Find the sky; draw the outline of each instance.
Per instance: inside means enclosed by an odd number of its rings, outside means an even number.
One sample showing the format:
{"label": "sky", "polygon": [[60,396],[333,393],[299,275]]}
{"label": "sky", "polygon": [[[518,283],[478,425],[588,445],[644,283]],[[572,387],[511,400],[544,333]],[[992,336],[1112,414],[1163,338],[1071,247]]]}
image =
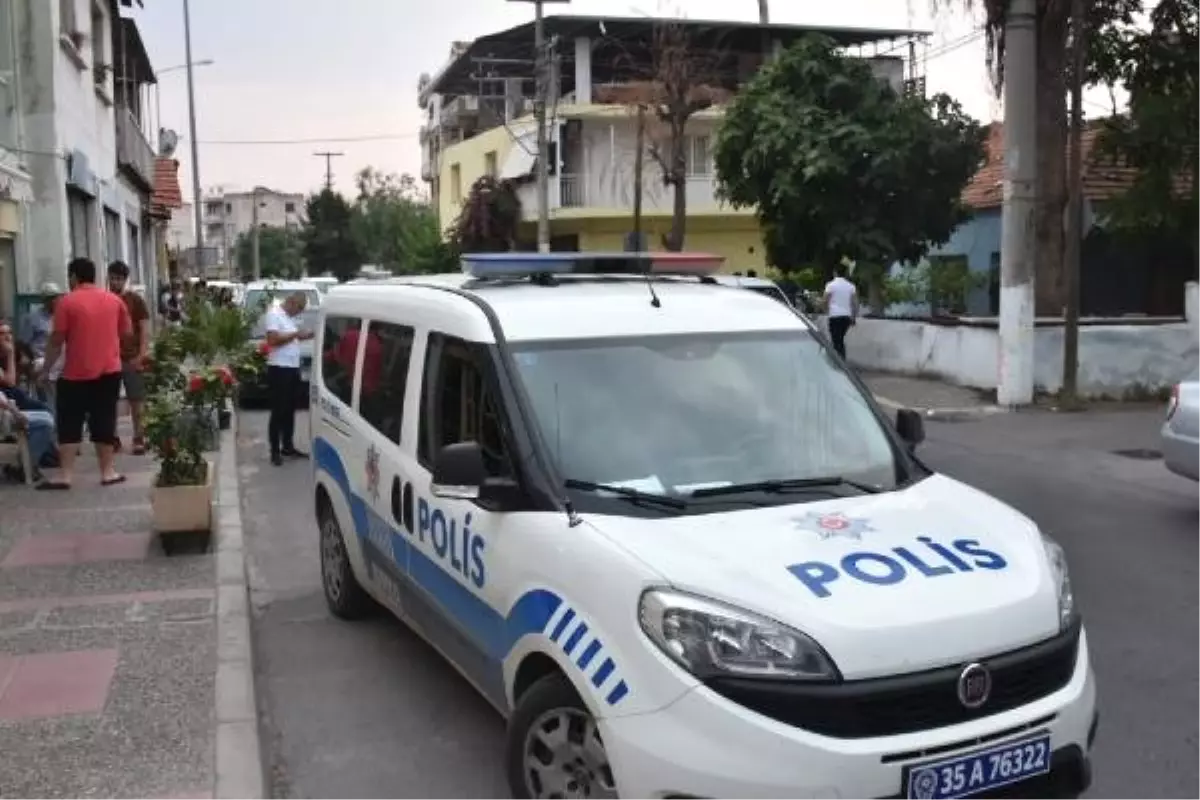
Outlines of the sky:
{"label": "sky", "polygon": [[[201,187],[247,189],[255,185],[305,194],[321,187],[326,161],[313,154],[324,149],[345,153],[333,161],[335,189],[352,194],[354,173],[366,165],[389,172],[419,174],[420,162],[418,131],[423,119],[415,94],[421,72],[435,73],[447,62],[451,41],[466,40],[532,20],[532,5],[508,0],[191,0],[192,61],[212,60],[213,64],[194,68]],[[931,12],[934,5],[963,5],[940,0],[840,0],[836,4],[805,0],[771,0],[771,20],[778,23],[917,29],[932,32],[927,76],[929,92],[946,92],[960,101],[968,113],[985,122],[999,117],[1002,107],[990,89],[982,36],[962,41],[980,26],[968,13]],[[159,81],[161,125],[179,133],[180,180],[189,199],[192,181],[185,69],[169,69],[186,62],[182,0],[144,0],[144,8],[133,11]],[[757,19],[757,3],[745,0],[737,17],[733,0],[681,0],[672,4],[647,0],[572,0],[569,5],[550,5],[548,13],[627,16],[685,16],[695,19]],[[1108,103],[1106,93],[1088,94],[1090,111]],[[315,140],[291,144],[243,144],[251,142]],[[336,141],[356,137],[388,137],[367,141]]]}

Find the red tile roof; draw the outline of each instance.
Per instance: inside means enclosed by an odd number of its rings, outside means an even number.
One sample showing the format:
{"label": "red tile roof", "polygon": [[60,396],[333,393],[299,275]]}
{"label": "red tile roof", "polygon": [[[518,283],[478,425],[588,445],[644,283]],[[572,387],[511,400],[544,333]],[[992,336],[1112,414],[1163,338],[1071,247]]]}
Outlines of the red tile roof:
{"label": "red tile roof", "polygon": [[183,204],[181,190],[178,178],[179,162],[173,158],[159,157],[155,159],[154,180],[154,186],[150,206],[150,214],[155,217],[170,218],[172,209],[180,208]]}
{"label": "red tile roof", "polygon": [[[1098,123],[1087,127],[1082,136],[1084,194],[1087,199],[1097,201],[1110,199],[1128,189],[1133,183],[1136,173],[1134,168],[1111,163],[1110,160],[1092,156],[1100,130]],[[976,209],[996,208],[1002,206],[1003,196],[1004,154],[1003,127],[1002,123],[992,123],[989,127],[986,149],[987,160],[963,191],[963,201],[969,207]]]}

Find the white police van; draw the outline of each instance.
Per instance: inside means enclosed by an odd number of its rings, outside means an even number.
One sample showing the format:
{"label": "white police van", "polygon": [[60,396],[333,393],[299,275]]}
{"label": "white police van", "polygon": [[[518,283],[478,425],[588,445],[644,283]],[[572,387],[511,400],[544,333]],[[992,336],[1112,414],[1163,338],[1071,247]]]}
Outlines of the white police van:
{"label": "white police van", "polygon": [[910,451],[924,437],[920,417],[907,411],[890,423],[812,325],[786,305],[755,293],[713,284],[692,264],[571,254],[466,256],[462,275],[416,277],[333,288],[324,300],[314,387],[314,486],[324,589],[333,614],[352,619],[384,605],[418,631],[509,719],[505,764],[517,797],[948,797],[1015,789],[1036,796],[1075,795],[1087,787],[1097,716],[1095,682],[1062,551],[1024,515],[983,493],[927,469]]}

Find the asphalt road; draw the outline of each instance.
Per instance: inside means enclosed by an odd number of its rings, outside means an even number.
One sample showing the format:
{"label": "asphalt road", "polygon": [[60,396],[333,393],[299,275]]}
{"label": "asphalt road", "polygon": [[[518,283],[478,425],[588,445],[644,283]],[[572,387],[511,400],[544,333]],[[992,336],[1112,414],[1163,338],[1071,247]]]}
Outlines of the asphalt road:
{"label": "asphalt road", "polygon": [[[1157,448],[1158,409],[1065,415],[1031,412],[957,423],[931,423],[921,455],[934,468],[990,492],[1023,510],[1063,544],[1070,560],[1076,593],[1086,618],[1100,690],[1101,716],[1091,797],[1195,797],[1199,794],[1197,759],[1198,659],[1197,486],[1166,472],[1160,461],[1118,455],[1115,451]],[[353,625],[331,619],[322,600],[308,465],[295,462],[275,469],[266,462],[265,413],[249,411],[242,416],[240,444],[245,524],[251,549],[258,684],[276,797],[506,797],[501,759],[503,723],[439,656],[399,623],[382,617]],[[308,430],[302,415],[297,432]]]}

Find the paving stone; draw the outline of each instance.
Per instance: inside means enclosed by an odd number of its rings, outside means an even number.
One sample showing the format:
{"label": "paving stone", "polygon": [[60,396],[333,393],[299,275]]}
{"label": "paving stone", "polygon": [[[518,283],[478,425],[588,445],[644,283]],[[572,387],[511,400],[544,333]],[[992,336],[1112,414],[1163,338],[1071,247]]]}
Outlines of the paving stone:
{"label": "paving stone", "polygon": [[18,720],[74,714],[95,714],[103,710],[116,667],[118,655],[116,649],[98,649],[89,651],[31,654],[17,657],[0,698],[0,720]]}
{"label": "paving stone", "polygon": [[45,617],[40,624],[40,629],[45,631],[59,629],[89,628],[96,627],[113,627],[129,623],[128,616],[131,604],[120,603],[91,606],[78,606],[53,609]]}
{"label": "paving stone", "polygon": [[70,565],[103,561],[140,560],[146,557],[151,538],[149,533],[126,534],[88,533],[65,533],[61,534],[45,534],[27,537],[17,543],[0,564],[4,569],[57,565]]}

